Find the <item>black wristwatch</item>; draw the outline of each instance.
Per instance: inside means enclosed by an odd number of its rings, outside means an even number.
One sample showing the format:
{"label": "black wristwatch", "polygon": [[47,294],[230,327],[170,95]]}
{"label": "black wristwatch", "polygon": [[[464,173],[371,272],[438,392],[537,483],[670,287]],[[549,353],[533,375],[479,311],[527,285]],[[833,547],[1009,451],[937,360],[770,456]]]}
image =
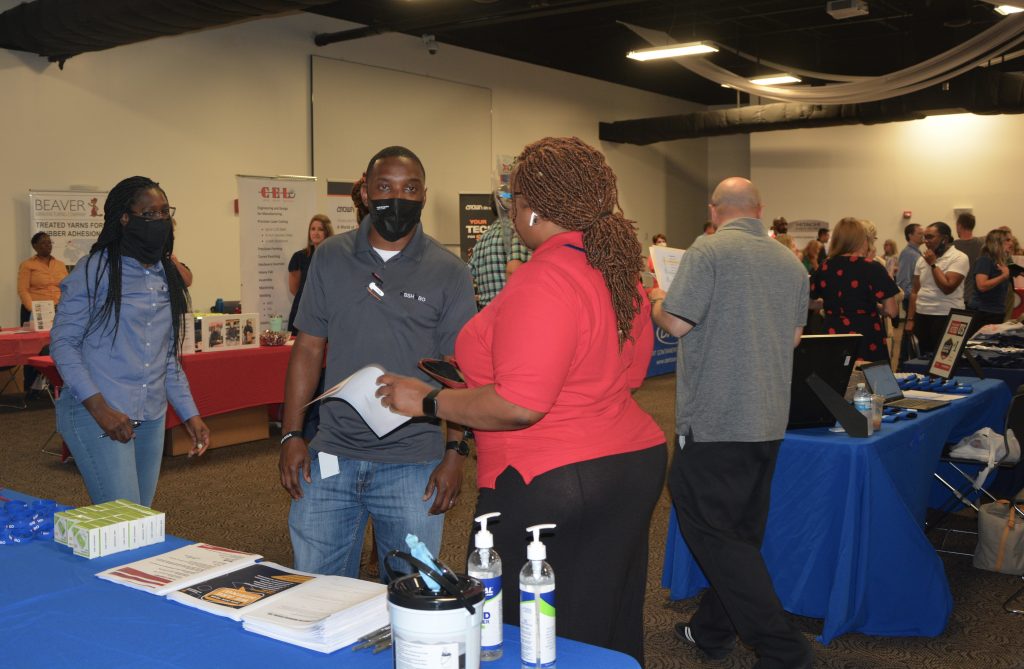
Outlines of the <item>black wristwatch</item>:
{"label": "black wristwatch", "polygon": [[437,418],[437,402],[436,397],[443,390],[439,388],[431,391],[425,396],[422,402],[422,411],[425,416],[433,418]]}
{"label": "black wristwatch", "polygon": [[290,431],[283,435],[280,441],[280,445],[284,445],[288,441],[293,438],[302,438],[304,434],[300,431]]}
{"label": "black wristwatch", "polygon": [[448,441],[445,446],[446,452],[449,450],[453,450],[458,454],[464,457],[469,455],[470,451],[469,444],[464,440],[459,440],[455,441]]}

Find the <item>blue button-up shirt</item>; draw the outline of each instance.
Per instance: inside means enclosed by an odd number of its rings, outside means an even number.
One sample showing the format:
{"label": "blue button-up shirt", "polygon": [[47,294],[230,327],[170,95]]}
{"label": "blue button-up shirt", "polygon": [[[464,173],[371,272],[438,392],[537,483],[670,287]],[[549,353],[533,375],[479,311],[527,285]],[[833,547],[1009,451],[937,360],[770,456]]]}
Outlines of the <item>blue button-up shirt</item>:
{"label": "blue button-up shirt", "polygon": [[921,257],[919,249],[912,245],[908,244],[901,252],[898,259],[898,269],[896,277],[897,286],[904,292],[904,300],[908,300],[911,292],[914,270],[917,259]]}
{"label": "blue button-up shirt", "polygon": [[[99,312],[108,291],[108,277],[104,252],[81,260],[61,285],[62,298],[51,332],[51,354],[65,383],[64,392],[70,392],[80,402],[100,392],[110,406],[136,420],[155,420],[163,417],[169,401],[183,422],[198,414],[187,380],[174,353],[172,320],[167,281],[161,263],[146,268],[134,258],[122,257],[122,290],[120,316],[115,339],[112,312],[109,321],[89,329],[90,316]],[[94,281],[98,271],[101,275],[97,291]]]}

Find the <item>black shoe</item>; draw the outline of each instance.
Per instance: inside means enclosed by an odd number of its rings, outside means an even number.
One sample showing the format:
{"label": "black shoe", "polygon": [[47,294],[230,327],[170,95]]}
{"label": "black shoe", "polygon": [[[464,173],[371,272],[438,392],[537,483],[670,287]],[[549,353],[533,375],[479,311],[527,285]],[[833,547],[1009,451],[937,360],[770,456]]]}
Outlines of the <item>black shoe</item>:
{"label": "black shoe", "polygon": [[700,645],[695,639],[691,628],[688,623],[679,622],[674,627],[674,632],[677,638],[681,641],[697,648],[705,654],[709,659],[716,660],[722,660],[732,653],[736,643],[734,638],[727,645],[716,648],[710,648]]}

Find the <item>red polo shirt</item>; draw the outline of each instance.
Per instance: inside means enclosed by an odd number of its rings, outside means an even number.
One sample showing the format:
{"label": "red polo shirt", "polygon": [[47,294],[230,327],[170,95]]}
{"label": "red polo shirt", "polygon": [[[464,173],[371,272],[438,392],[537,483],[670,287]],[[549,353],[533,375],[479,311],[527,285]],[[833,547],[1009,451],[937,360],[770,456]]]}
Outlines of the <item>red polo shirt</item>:
{"label": "red polo shirt", "polygon": [[630,390],[639,387],[645,376],[654,344],[649,304],[638,283],[637,289],[643,300],[642,310],[633,323],[632,338],[620,350],[610,294],[601,273],[587,263],[580,231],[555,235],[536,249],[530,261],[518,268],[499,295],[463,327],[456,343],[455,356],[470,388],[493,384],[499,396],[513,404],[546,414],[539,422],[524,430],[492,432],[475,430],[478,453],[478,487],[493,488],[497,477],[510,465],[528,482],[540,474],[568,464],[644,449],[666,442],[664,433],[633,399]]}

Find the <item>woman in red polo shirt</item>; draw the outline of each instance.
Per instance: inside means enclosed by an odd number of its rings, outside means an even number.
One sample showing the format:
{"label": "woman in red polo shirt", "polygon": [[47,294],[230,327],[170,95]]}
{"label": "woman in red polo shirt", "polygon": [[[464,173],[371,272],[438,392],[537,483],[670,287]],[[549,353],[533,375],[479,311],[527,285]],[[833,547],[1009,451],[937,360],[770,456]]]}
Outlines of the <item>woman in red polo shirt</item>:
{"label": "woman in red polo shirt", "polygon": [[616,178],[601,153],[575,138],[546,138],[524,148],[512,175],[514,198],[510,212],[517,231],[533,254],[492,302],[463,328],[456,343],[456,356],[469,388],[437,391],[420,381],[388,374],[381,377],[381,403],[404,415],[421,416],[427,412],[474,429],[478,451],[478,514],[499,511],[503,516],[489,526],[504,562],[504,622],[518,624],[517,577],[527,547],[527,525],[556,522],[558,528],[544,538],[557,581],[558,635],[629,653],[643,663],[643,602],[647,571],[649,522],[663,484],[667,456],[664,433],[631,397],[645,376],[653,344],[650,305],[638,281],[644,260],[633,222],[624,218],[618,204]]}

